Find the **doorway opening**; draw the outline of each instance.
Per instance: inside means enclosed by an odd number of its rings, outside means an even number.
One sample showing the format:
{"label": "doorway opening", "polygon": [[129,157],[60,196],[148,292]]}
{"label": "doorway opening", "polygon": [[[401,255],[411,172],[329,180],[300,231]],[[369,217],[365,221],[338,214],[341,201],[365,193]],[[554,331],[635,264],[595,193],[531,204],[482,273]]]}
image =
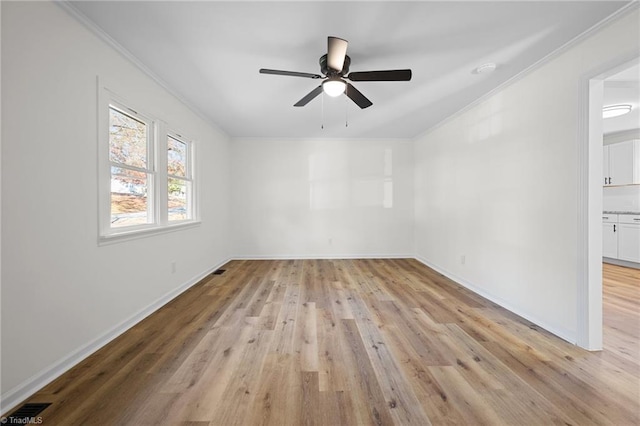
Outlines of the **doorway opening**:
{"label": "doorway opening", "polygon": [[[587,120],[581,123],[581,130],[579,152],[579,186],[578,243],[579,247],[578,282],[578,306],[577,345],[589,350],[601,350],[603,346],[603,299],[602,294],[603,228],[602,219],[604,208],[615,209],[615,197],[609,197],[605,200],[603,187],[605,150],[604,145],[628,140],[640,138],[640,131],[636,117],[640,102],[637,94],[640,70],[640,58],[636,53],[614,63],[606,64],[583,78],[586,96],[581,114]],[[623,120],[617,119],[603,119],[603,107],[610,104],[619,98],[621,104],[631,104],[634,113]],[[640,210],[640,206],[630,205],[629,210],[636,209]]]}

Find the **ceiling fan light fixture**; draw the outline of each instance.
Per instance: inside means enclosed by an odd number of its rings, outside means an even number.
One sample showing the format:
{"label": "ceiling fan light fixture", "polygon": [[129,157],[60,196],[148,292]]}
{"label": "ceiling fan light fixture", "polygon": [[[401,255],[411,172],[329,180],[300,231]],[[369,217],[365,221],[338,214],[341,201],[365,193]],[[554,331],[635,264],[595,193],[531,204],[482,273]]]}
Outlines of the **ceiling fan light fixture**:
{"label": "ceiling fan light fixture", "polygon": [[346,53],[348,42],[337,37],[328,37],[328,46],[327,53],[320,57],[319,62],[321,75],[317,74],[262,68],[258,71],[262,74],[268,74],[325,80],[292,106],[297,107],[303,107],[318,96],[324,93],[331,97],[338,97],[343,94],[362,109],[370,107],[373,103],[349,82],[345,81],[390,82],[410,81],[412,77],[411,69],[380,70],[353,72],[348,71],[352,60]]}
{"label": "ceiling fan light fixture", "polygon": [[329,78],[322,83],[322,86],[324,93],[331,97],[335,97],[339,96],[345,92],[346,86],[345,81],[340,78]]}
{"label": "ceiling fan light fixture", "polygon": [[617,105],[611,105],[603,107],[603,119],[611,118],[623,115],[628,113],[632,110],[632,106],[628,104],[621,104]]}

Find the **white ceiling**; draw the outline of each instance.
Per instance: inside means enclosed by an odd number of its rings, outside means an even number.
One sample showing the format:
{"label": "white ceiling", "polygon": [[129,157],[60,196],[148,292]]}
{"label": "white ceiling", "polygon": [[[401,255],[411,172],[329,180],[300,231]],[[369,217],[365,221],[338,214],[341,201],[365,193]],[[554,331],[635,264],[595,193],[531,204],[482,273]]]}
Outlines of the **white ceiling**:
{"label": "white ceiling", "polygon": [[632,106],[631,112],[622,116],[604,119],[603,122],[603,133],[607,135],[635,129],[640,129],[640,64],[636,64],[606,79],[604,84],[603,103],[606,107],[607,105],[628,104]]}
{"label": "white ceiling", "polygon": [[[289,138],[314,137],[343,137],[408,138],[416,136],[453,114],[577,36],[625,5],[628,1],[398,2],[385,1],[367,2],[218,2],[75,1],[69,3],[131,53],[185,101],[233,137]],[[361,110],[344,96],[334,99],[320,96],[301,109],[292,105],[318,85],[318,80],[258,74],[260,67],[314,73],[319,73],[318,58],[326,52],[326,38],[330,35],[348,39],[352,71],[410,68],[414,71],[411,82],[359,82],[353,84],[373,102],[373,107]],[[497,62],[498,69],[492,74],[474,74],[475,67],[487,62]]]}

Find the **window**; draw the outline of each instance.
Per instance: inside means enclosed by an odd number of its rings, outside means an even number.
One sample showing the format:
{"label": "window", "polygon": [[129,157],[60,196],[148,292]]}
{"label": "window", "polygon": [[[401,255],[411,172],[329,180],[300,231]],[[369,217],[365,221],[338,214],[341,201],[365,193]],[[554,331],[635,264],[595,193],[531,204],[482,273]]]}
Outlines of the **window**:
{"label": "window", "polygon": [[171,222],[188,220],[192,218],[192,210],[191,206],[192,192],[192,184],[190,158],[191,144],[168,134],[167,143],[167,168],[168,184],[167,188],[168,200],[168,221]]}
{"label": "window", "polygon": [[104,242],[139,236],[145,234],[164,231],[198,223],[195,206],[194,143],[177,132],[169,132],[167,124],[116,99],[108,90],[104,89],[99,100],[99,135],[99,178],[100,240]]}
{"label": "window", "polygon": [[110,227],[117,228],[154,223],[153,198],[153,171],[154,167],[151,152],[152,131],[153,127],[149,121],[134,116],[113,105],[109,105],[109,152],[110,174]]}

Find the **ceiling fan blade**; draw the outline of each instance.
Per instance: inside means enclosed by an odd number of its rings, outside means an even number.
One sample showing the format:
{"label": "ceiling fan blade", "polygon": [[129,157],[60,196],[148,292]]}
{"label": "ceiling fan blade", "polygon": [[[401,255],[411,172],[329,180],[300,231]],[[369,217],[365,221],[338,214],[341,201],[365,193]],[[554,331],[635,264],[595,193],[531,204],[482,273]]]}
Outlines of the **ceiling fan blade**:
{"label": "ceiling fan blade", "polygon": [[349,74],[346,78],[352,81],[410,81],[412,76],[412,71],[409,69],[403,69],[401,70],[368,71],[358,72],[353,72]]}
{"label": "ceiling fan blade", "polygon": [[348,82],[346,87],[345,94],[353,101],[362,109],[366,108],[372,105],[372,102],[367,98],[359,91],[355,87]]}
{"label": "ceiling fan blade", "polygon": [[258,70],[262,74],[267,74],[276,75],[289,76],[309,78],[316,79],[323,77],[317,74],[298,72],[288,71],[268,69],[263,69]]}
{"label": "ceiling fan blade", "polygon": [[338,72],[342,71],[344,64],[348,43],[346,40],[339,38],[330,36],[328,39],[328,44],[327,63],[329,68],[333,70]]}
{"label": "ceiling fan blade", "polygon": [[305,96],[301,99],[295,104],[293,105],[296,107],[300,107],[304,106],[309,102],[316,97],[321,93],[322,93],[322,85],[320,85]]}

